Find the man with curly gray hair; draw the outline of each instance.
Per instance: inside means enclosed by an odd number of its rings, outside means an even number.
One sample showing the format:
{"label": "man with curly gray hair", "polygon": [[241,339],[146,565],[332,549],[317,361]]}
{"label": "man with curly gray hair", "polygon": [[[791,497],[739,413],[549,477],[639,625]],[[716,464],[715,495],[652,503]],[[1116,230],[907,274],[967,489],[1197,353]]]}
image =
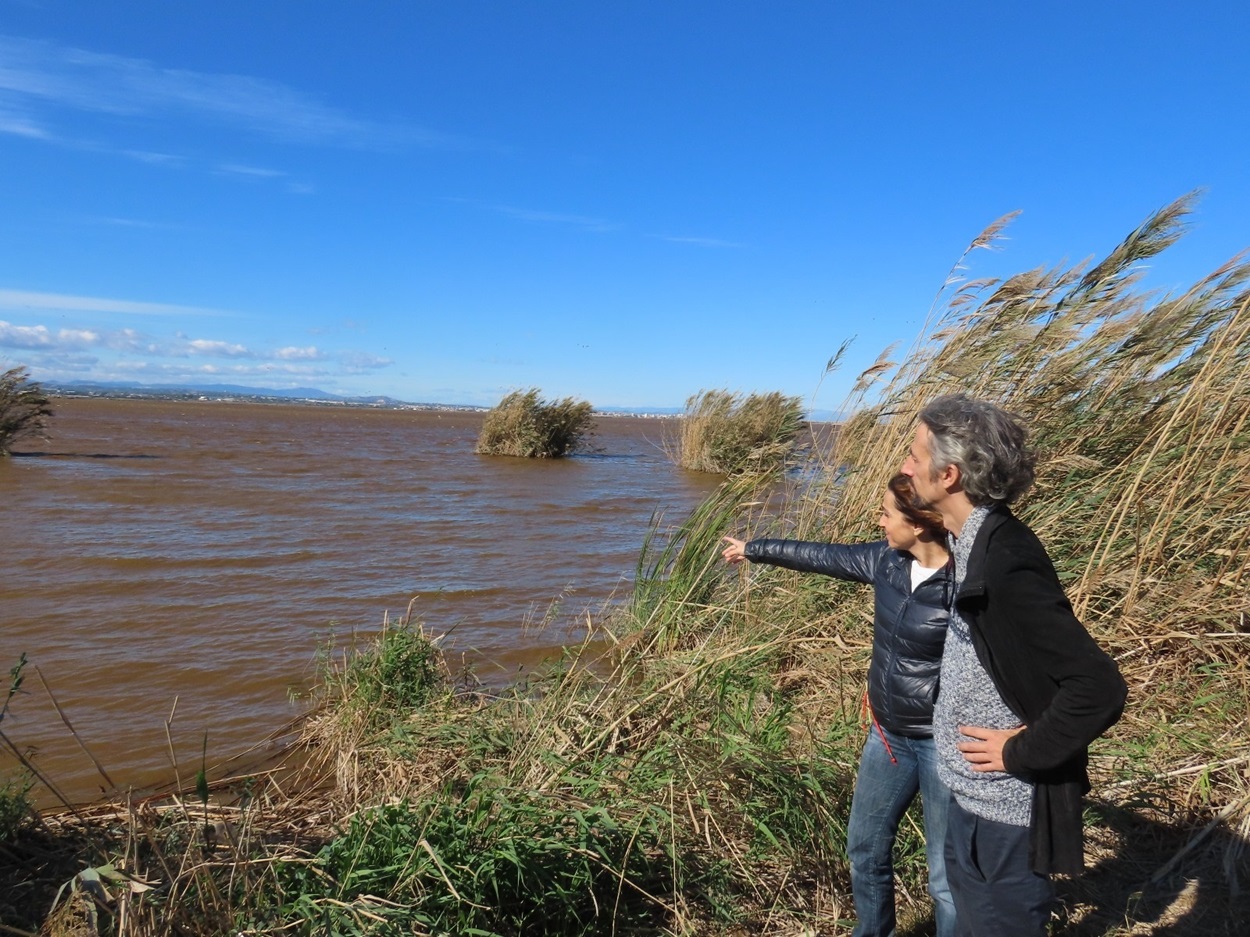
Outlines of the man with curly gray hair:
{"label": "man with curly gray hair", "polygon": [[940,511],[953,543],[955,594],[941,668],[933,728],[940,776],[953,793],[946,843],[946,866],[960,933],[969,937],[1044,937],[1054,897],[1049,874],[1079,872],[1083,865],[1081,797],[1088,791],[1087,746],[1120,717],[1128,691],[1115,663],[1094,641],[1075,616],[1043,545],[1007,507],[1032,486],[1035,463],[1019,421],[993,404],[956,393],[935,399],[921,411],[911,449],[902,467],[919,496]]}

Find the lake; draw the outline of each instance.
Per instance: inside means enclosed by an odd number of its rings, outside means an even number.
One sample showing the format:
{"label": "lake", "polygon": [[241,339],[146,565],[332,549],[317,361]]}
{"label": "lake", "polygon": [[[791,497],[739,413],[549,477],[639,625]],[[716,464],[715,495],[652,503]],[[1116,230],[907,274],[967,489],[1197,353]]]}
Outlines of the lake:
{"label": "lake", "polygon": [[[717,486],[721,478],[678,470],[662,451],[671,420],[600,416],[591,452],[559,461],[477,456],[473,451],[482,413],[231,402],[60,398],[48,441],[25,441],[12,459],[0,459],[0,525],[4,543],[0,580],[0,670],[28,655],[24,684],[0,727],[74,801],[93,800],[109,788],[53,705],[54,698],[78,737],[119,788],[145,789],[173,778],[171,746],[185,782],[199,767],[206,732],[210,765],[255,746],[300,713],[296,697],[314,681],[320,647],[374,634],[408,608],[488,685],[504,685],[578,637],[588,615],[627,595],[641,545],[655,511],[674,523]],[[14,765],[6,754],[0,773]]]}

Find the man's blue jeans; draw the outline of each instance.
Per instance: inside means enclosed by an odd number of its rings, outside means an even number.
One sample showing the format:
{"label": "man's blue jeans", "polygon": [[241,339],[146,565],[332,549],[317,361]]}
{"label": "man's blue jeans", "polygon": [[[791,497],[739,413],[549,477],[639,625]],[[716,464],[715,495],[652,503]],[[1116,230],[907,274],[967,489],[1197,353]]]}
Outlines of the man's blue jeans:
{"label": "man's blue jeans", "polygon": [[[930,894],[934,902],[937,937],[955,937],[955,906],[947,882],[944,850],[951,795],[937,776],[935,745],[932,738],[910,738],[880,731],[872,726],[860,762],[848,825],[848,851],[857,921],[852,937],[894,937],[896,922],[892,849],[901,818],[919,790],[922,797]],[[889,752],[882,740],[882,733],[890,746]]]}

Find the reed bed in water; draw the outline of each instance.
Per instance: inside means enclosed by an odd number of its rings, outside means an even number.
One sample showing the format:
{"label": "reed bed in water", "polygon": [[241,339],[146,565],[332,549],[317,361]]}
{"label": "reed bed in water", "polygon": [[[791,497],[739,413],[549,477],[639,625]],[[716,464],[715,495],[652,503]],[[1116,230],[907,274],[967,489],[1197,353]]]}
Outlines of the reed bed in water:
{"label": "reed bed in water", "polygon": [[[870,598],[863,589],[773,569],[723,568],[717,543],[724,532],[843,539],[870,537],[882,485],[904,455],[918,409],[932,396],[954,389],[995,399],[1025,418],[1041,456],[1039,483],[1020,510],[1045,540],[1088,627],[1118,658],[1132,689],[1127,715],[1094,749],[1088,873],[1060,884],[1064,904],[1056,934],[1235,934],[1247,916],[1245,843],[1250,832],[1246,573],[1250,502],[1250,299],[1244,262],[1228,264],[1180,295],[1157,298],[1142,294],[1135,267],[1177,239],[1189,199],[1159,211],[1097,266],[1031,271],[1001,282],[952,284],[938,296],[931,333],[896,366],[884,359],[864,376],[850,418],[818,473],[777,509],[751,478],[735,478],[675,529],[658,522],[643,551],[633,600],[540,678],[492,699],[446,669],[436,645],[408,620],[389,626],[379,640],[328,658],[320,706],[304,727],[300,768],[217,784],[205,795],[45,817],[3,847],[3,858],[48,856],[41,879],[16,882],[28,895],[74,877],[74,897],[55,913],[4,910],[9,929],[107,933],[478,934],[846,934],[851,929],[843,827],[862,733],[858,709],[870,635]],[[898,852],[902,934],[929,932],[918,827],[907,823]]]}
{"label": "reed bed in water", "polygon": [[593,412],[591,403],[567,397],[561,400],[545,400],[539,397],[539,389],[533,388],[526,391],[516,390],[507,395],[485,416],[475,449],[478,454],[534,458],[561,458],[582,447],[593,426]]}
{"label": "reed bed in water", "polygon": [[674,463],[688,470],[721,474],[763,474],[779,471],[795,460],[796,443],[804,424],[802,402],[796,397],[787,397],[778,392],[752,394],[745,396],[724,390],[704,390],[689,397],[679,423],[679,430],[666,446]]}

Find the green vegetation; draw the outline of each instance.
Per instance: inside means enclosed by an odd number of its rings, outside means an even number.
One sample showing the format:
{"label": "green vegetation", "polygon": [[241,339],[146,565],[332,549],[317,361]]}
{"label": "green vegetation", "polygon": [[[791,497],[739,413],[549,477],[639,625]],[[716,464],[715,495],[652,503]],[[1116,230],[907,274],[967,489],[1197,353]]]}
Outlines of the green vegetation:
{"label": "green vegetation", "polygon": [[[841,826],[832,804],[845,795],[846,771],[837,764],[795,757],[788,742],[796,716],[760,668],[772,655],[767,645],[700,660],[660,657],[654,670],[645,663],[653,654],[641,645],[593,668],[560,666],[528,688],[487,702],[476,694],[454,693],[455,682],[447,672],[420,668],[416,706],[369,710],[389,720],[359,719],[357,681],[368,698],[395,657],[430,644],[409,626],[389,629],[376,645],[356,650],[327,682],[344,704],[328,705],[308,726],[307,732],[347,803],[368,804],[308,863],[283,866],[283,893],[298,896],[280,915],[348,934],[352,921],[377,917],[399,932],[507,934],[655,932],[678,914],[690,920],[726,923],[754,919],[739,906],[741,897],[786,884],[785,868],[798,861],[842,878],[836,840]],[[693,525],[684,538],[699,553],[718,536],[706,523]]]}
{"label": "green vegetation", "polygon": [[680,433],[674,445],[673,461],[687,470],[726,474],[768,474],[784,466],[793,455],[796,440],[804,425],[803,411],[799,397],[784,397],[781,393],[753,394],[746,397],[723,390],[706,390],[689,397],[680,424]]}
{"label": "green vegetation", "polygon": [[559,458],[576,451],[590,432],[592,421],[591,403],[574,401],[570,396],[558,401],[541,400],[537,388],[526,391],[513,391],[486,415],[475,450],[478,454],[537,458]]}
{"label": "green vegetation", "polygon": [[14,367],[0,374],[0,458],[9,455],[13,443],[24,438],[45,438],[48,421],[53,412],[48,399],[39,384],[30,380],[28,370],[23,367]]}
{"label": "green vegetation", "polygon": [[14,838],[20,824],[32,813],[28,798],[33,782],[30,778],[19,779],[9,778],[0,783],[0,844]]}
{"label": "green vegetation", "polygon": [[[27,796],[34,782],[29,774],[20,779],[6,778],[0,781],[0,845],[14,837],[21,823],[33,813]],[[23,671],[27,663],[26,655],[22,654],[18,662],[10,671],[10,685],[4,702],[0,707],[0,723],[3,723],[13,699],[20,690],[23,679]],[[7,736],[0,730],[0,744],[11,746]]]}
{"label": "green vegetation", "polygon": [[[940,296],[932,333],[899,367],[884,359],[868,371],[851,402],[857,412],[778,509],[755,477],[735,477],[675,529],[657,523],[644,548],[633,600],[540,678],[494,697],[449,670],[436,645],[405,619],[371,642],[328,655],[318,703],[288,771],[215,783],[207,807],[178,800],[45,816],[0,850],[0,862],[53,877],[47,900],[61,883],[93,881],[100,931],[113,934],[695,934],[849,934],[852,916],[842,842],[854,768],[863,735],[858,709],[871,637],[869,590],[767,567],[727,569],[717,558],[721,534],[871,538],[882,483],[901,461],[921,405],[954,388],[998,400],[1027,420],[1040,453],[1039,485],[1020,509],[1048,544],[1078,612],[1119,661],[1132,690],[1127,715],[1093,750],[1088,874],[1059,884],[1063,904],[1056,935],[1235,935],[1250,914],[1245,881],[1250,804],[1248,569],[1250,558],[1250,264],[1230,263],[1180,295],[1153,298],[1138,291],[1135,269],[1178,237],[1187,199],[1156,213],[1101,264],[955,286]],[[899,845],[903,934],[928,932],[919,828],[907,822]],[[47,933],[72,933],[88,906],[63,900]],[[52,841],[77,863],[68,873],[29,861]],[[44,918],[15,912],[3,923],[33,932]],[[996,226],[972,246],[991,244]]]}

